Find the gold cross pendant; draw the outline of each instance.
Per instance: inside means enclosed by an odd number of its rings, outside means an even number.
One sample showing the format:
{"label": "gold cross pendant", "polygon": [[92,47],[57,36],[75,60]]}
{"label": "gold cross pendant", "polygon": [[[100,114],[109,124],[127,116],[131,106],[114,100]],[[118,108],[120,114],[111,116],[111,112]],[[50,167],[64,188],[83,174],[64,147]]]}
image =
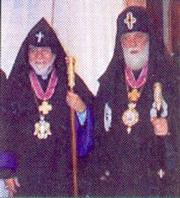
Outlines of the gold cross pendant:
{"label": "gold cross pendant", "polygon": [[50,103],[49,105],[47,101],[43,101],[42,103],[43,104],[39,106],[39,111],[43,113],[43,115],[45,115],[50,114],[48,113],[52,110],[52,106]]}
{"label": "gold cross pendant", "polygon": [[128,93],[128,99],[133,102],[137,102],[140,96],[140,93],[136,90],[138,89],[133,89],[132,91]]}

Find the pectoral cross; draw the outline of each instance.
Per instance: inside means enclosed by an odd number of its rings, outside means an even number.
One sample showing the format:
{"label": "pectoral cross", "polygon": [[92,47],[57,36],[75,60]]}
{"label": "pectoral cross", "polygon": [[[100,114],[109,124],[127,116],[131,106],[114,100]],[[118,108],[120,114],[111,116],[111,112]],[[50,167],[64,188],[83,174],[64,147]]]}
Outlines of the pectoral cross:
{"label": "pectoral cross", "polygon": [[42,103],[43,104],[39,106],[39,111],[43,113],[43,115],[45,115],[50,114],[48,113],[52,110],[52,106],[50,103],[49,105],[47,101],[43,101]]}
{"label": "pectoral cross", "polygon": [[133,102],[137,102],[140,97],[140,94],[137,89],[133,89],[132,91],[128,93],[128,99]]}
{"label": "pectoral cross", "polygon": [[40,32],[37,34],[34,35],[38,38],[37,42],[40,43],[42,38],[45,36],[41,33],[43,32]]}
{"label": "pectoral cross", "polygon": [[134,18],[132,12],[128,12],[125,19],[124,18],[124,22],[127,26],[129,30],[132,30],[134,26],[134,25],[136,22],[136,18]]}
{"label": "pectoral cross", "polygon": [[159,177],[162,179],[165,174],[166,173],[162,170],[164,169],[160,169],[158,172]]}

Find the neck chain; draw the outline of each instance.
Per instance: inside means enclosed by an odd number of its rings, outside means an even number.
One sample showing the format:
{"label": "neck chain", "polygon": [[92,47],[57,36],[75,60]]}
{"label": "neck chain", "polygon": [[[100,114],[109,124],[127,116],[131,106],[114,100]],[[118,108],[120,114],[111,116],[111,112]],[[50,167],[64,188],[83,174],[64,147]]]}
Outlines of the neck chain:
{"label": "neck chain", "polygon": [[51,74],[51,75],[46,92],[44,92],[38,79],[37,76],[33,70],[32,69],[29,75],[30,80],[31,84],[31,86],[33,89],[38,99],[45,101],[49,100],[52,96],[54,94],[55,88],[57,84],[58,79],[56,73],[55,69],[54,69]]}

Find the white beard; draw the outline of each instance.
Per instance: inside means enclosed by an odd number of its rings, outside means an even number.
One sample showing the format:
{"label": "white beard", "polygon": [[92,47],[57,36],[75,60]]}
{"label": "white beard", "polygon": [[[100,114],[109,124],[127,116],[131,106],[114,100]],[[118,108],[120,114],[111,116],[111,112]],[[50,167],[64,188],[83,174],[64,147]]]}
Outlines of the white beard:
{"label": "white beard", "polygon": [[53,64],[56,57],[57,56],[54,56],[51,62],[50,62],[45,65],[43,65],[43,68],[41,64],[38,64],[33,61],[29,62],[29,63],[34,70],[37,75],[41,75],[42,79],[44,80],[48,78],[48,74],[51,73],[51,72],[53,68]]}
{"label": "white beard", "polygon": [[[143,49],[141,48],[135,47],[127,48],[123,48],[124,59],[127,66],[131,68],[133,70],[138,70],[142,68],[148,63],[149,55],[149,44],[147,44]],[[132,53],[132,51],[136,50],[134,51],[138,50],[137,51],[136,53]]]}

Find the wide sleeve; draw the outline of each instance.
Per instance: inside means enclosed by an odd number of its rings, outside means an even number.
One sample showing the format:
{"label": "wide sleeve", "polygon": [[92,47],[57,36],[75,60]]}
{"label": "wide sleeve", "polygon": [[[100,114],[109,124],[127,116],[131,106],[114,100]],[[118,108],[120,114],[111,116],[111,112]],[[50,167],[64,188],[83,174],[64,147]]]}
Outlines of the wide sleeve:
{"label": "wide sleeve", "polygon": [[91,150],[92,150],[94,143],[93,132],[94,134],[94,124],[93,105],[94,97],[93,95],[88,88],[81,78],[77,75],[76,74],[75,86],[74,90],[80,97],[86,105],[87,106],[86,113],[86,119],[84,124],[82,126],[78,118],[77,113],[75,122],[76,126],[77,147],[77,153],[79,157],[86,157]]}
{"label": "wide sleeve", "polygon": [[77,147],[78,155],[79,157],[83,157],[87,155],[92,150],[94,141],[93,137],[94,125],[94,119],[91,107],[87,107],[86,112],[86,120],[84,125],[81,125],[76,115],[76,129],[77,143]]}

